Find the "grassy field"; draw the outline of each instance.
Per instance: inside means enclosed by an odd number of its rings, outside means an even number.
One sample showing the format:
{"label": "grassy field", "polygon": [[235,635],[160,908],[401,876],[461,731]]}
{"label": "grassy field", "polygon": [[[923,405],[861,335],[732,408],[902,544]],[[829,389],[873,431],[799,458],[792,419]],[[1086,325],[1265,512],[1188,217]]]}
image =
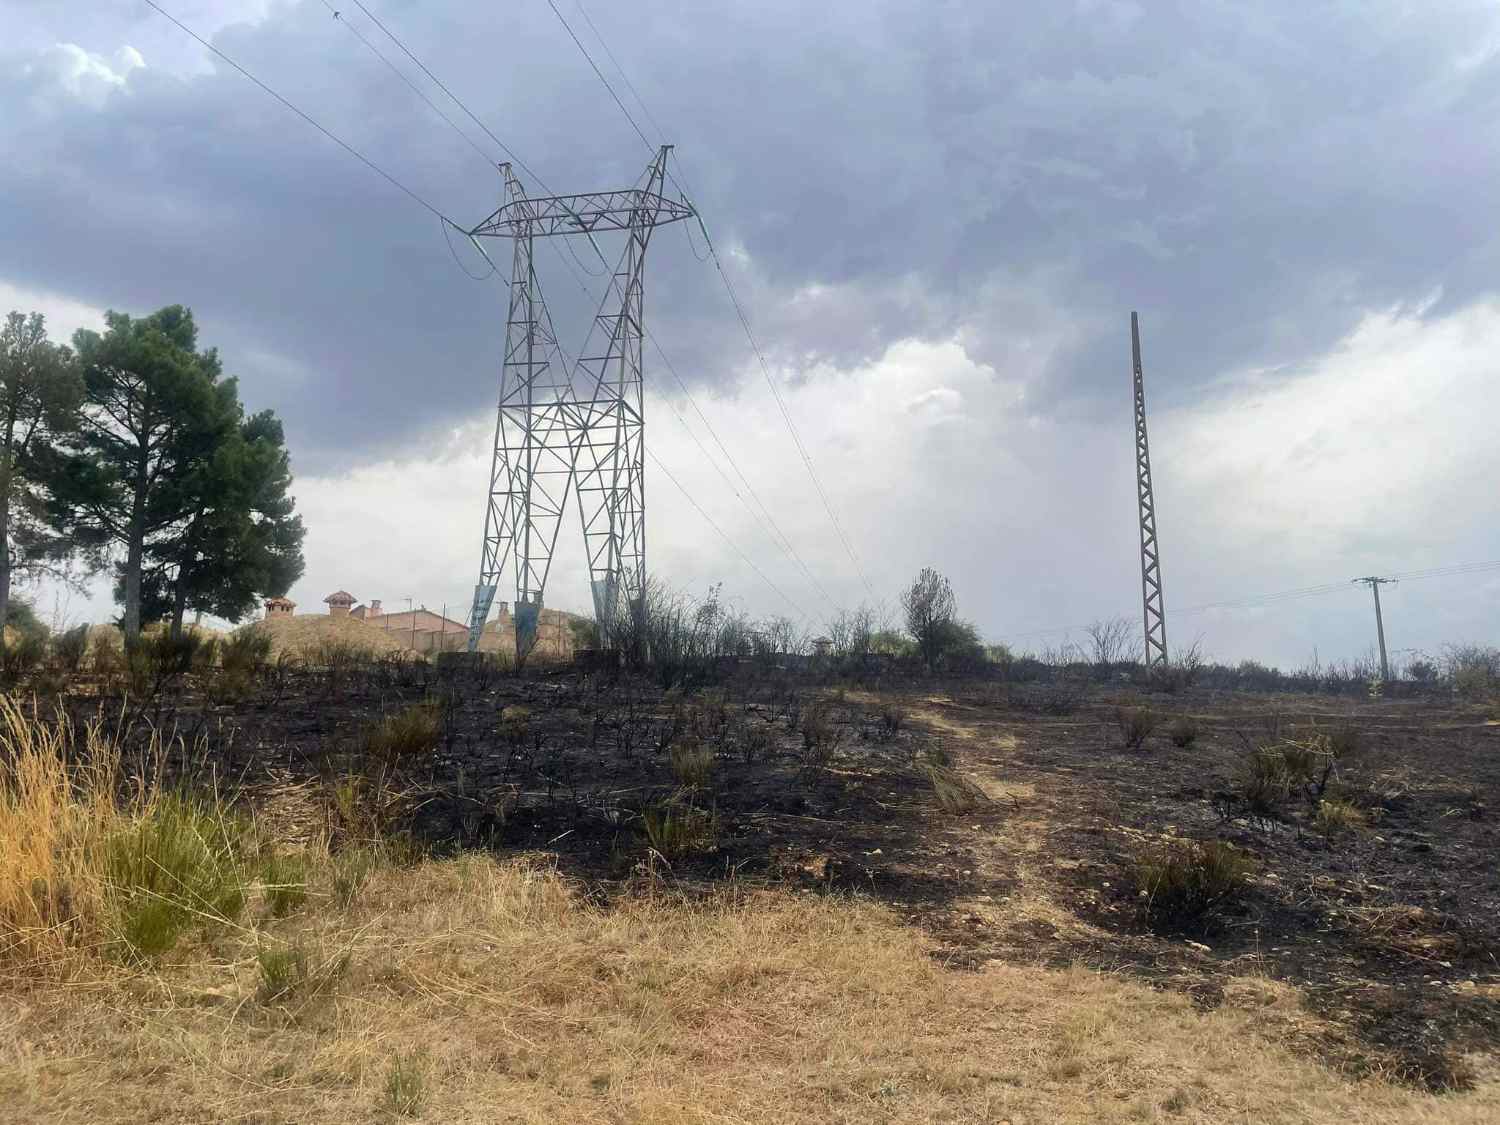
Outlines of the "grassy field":
{"label": "grassy field", "polygon": [[[1442,705],[1190,696],[1151,703],[1099,693],[1061,707],[999,684],[727,687],[692,695],[549,675],[440,682],[408,664],[374,671],[273,675],[219,703],[188,681],[168,704],[179,740],[143,719],[126,732],[95,691],[59,711],[7,701],[0,709],[0,1121],[488,1121],[1485,1122],[1500,1119],[1500,1077],[1489,1020],[1500,998],[1485,904],[1494,741],[1484,713]],[[1243,730],[1267,728],[1250,743],[1323,746],[1306,733],[1359,726],[1360,742],[1317,798],[1259,811],[1226,803],[1246,780]],[[1138,906],[1147,858],[1175,839],[1228,849],[1234,895],[1213,901],[1213,923],[1187,928]],[[485,790],[469,771],[481,736],[506,772]],[[1320,809],[1335,798],[1354,810],[1333,826]],[[317,761],[295,736],[328,748]]]}

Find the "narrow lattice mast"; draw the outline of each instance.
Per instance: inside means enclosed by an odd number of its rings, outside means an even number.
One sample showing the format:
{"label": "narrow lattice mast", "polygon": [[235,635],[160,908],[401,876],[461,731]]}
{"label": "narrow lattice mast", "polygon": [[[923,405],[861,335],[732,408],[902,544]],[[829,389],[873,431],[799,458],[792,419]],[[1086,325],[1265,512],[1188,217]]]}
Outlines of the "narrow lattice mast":
{"label": "narrow lattice mast", "polygon": [[1164,669],[1168,662],[1160,557],[1150,463],[1142,360],[1137,313],[1131,312],[1136,460],[1138,492],[1144,627],[1144,659],[1148,674]]}

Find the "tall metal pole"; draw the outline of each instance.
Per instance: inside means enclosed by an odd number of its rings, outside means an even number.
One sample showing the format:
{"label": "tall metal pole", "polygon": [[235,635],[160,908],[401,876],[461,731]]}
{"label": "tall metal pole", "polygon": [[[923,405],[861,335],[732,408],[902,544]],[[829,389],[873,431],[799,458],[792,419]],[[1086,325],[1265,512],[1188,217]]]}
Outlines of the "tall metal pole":
{"label": "tall metal pole", "polygon": [[1143,371],[1137,313],[1132,310],[1131,319],[1136,455],[1145,643],[1144,656],[1148,676],[1166,668],[1168,661],[1163,594],[1149,453]]}
{"label": "tall metal pole", "polygon": [[1353,580],[1369,585],[1373,593],[1381,667],[1381,674],[1382,682],[1389,682],[1390,677],[1386,645],[1383,628],[1383,622],[1379,591],[1379,586],[1394,580],[1375,576],[1367,576]]}

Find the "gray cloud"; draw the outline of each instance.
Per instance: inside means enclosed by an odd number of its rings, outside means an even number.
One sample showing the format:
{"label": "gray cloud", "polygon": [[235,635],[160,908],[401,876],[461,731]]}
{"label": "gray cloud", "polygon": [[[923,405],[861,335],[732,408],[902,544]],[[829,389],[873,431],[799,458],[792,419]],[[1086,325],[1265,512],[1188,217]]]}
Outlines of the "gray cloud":
{"label": "gray cloud", "polygon": [[[1296,362],[1341,336],[1363,311],[1442,287],[1447,308],[1488,286],[1498,259],[1490,189],[1500,168],[1500,68],[1493,53],[1500,17],[1475,5],[1436,6],[1414,25],[1400,5],[1061,5],[1029,15],[998,7],[907,2],[832,6],[811,19],[800,2],[732,9],[653,3],[593,15],[672,139],[722,248],[743,247],[751,312],[779,361],[855,364],[902,337],[964,335],[981,361],[1002,363],[1032,316],[984,301],[998,282],[1046,277],[1047,319],[1071,328],[1051,351],[1036,409],[1088,409],[1099,394],[1115,409],[1126,310],[1142,308],[1153,371],[1181,390],[1243,365]],[[72,97],[34,51],[0,88],[8,161],[0,176],[5,280],[130,309],[187,299],[257,392],[285,413],[306,458],[357,459],[491,398],[503,291],[466,280],[452,264],[435,220],[233,73],[135,69],[101,99]],[[646,155],[546,7],[386,4],[377,9],[553,187],[601,188],[634,179]],[[317,3],[305,2],[218,32],[221,46],[457,219],[473,221],[496,203],[497,177]],[[682,233],[664,230],[652,255],[650,312],[658,335],[687,379],[722,383],[744,369],[749,354],[709,267],[694,261]],[[588,322],[578,286],[557,266],[548,289],[565,333]],[[138,21],[86,46],[102,55],[161,33],[163,21],[144,8]]]}

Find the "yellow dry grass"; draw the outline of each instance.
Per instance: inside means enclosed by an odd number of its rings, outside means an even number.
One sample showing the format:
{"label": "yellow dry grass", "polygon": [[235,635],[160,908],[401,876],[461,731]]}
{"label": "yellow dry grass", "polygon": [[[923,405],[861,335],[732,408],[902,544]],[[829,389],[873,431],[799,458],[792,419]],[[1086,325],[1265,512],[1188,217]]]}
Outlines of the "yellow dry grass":
{"label": "yellow dry grass", "polygon": [[[591,904],[549,869],[471,856],[376,874],[346,914],[315,892],[301,913],[219,937],[153,972],[102,976],[89,986],[38,987],[0,1002],[0,1119],[34,1122],[367,1121],[394,1116],[391,1090],[415,1091],[414,1112],[447,1122],[1124,1122],[1480,1123],[1500,1113],[1498,1087],[1440,1099],[1372,1081],[1347,1081],[1262,1034],[1267,1007],[1287,1002],[1285,990],[1248,981],[1219,1012],[1198,1013],[1188,1000],[1089,971],[996,966],[978,973],[949,971],[928,957],[922,936],[871,904],[782,891],[690,903],[646,889],[606,909]],[[272,1004],[259,986],[255,951],[294,945],[350,967],[331,992]]]}
{"label": "yellow dry grass", "polygon": [[[92,726],[75,747],[74,728],[62,717],[45,722],[10,696],[0,696],[0,861],[0,971],[23,964],[31,974],[51,972],[70,963],[70,951],[95,936],[100,909],[99,849],[105,833],[116,823],[117,757]],[[68,765],[81,759],[88,764]]]}
{"label": "yellow dry grass", "polygon": [[410,651],[398,632],[385,630],[354,617],[323,614],[270,617],[244,627],[265,633],[271,637],[273,658],[285,653],[298,658],[312,657],[321,646],[331,642],[353,646],[375,654]]}

